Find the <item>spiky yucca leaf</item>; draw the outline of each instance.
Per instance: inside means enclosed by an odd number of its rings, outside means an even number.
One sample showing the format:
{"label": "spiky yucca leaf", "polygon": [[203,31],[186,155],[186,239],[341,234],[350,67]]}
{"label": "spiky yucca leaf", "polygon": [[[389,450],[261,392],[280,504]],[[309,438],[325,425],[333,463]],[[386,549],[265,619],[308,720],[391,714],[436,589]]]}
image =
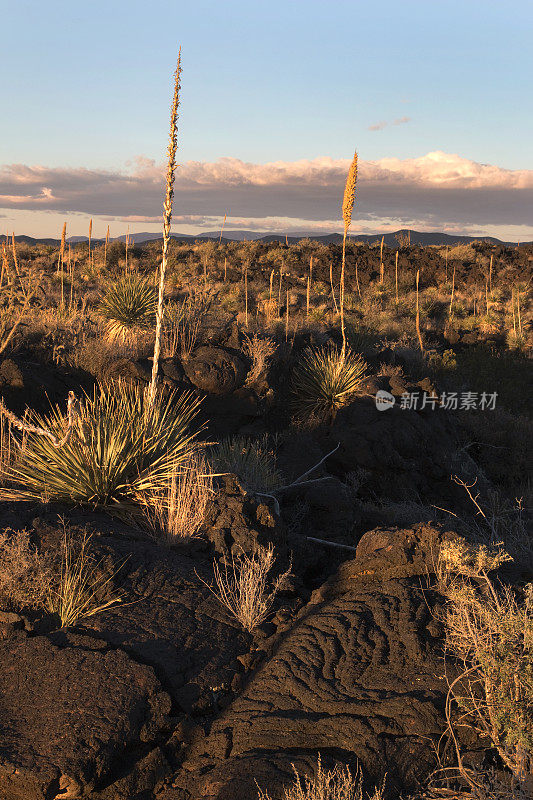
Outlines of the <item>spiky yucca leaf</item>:
{"label": "spiky yucca leaf", "polygon": [[292,406],[298,418],[321,422],[332,420],[340,408],[348,404],[359,389],[364,380],[367,365],[361,356],[348,349],[339,351],[333,344],[322,348],[307,348],[303,355],[302,362],[296,367],[292,381],[293,397]]}
{"label": "spiky yucca leaf", "polygon": [[109,339],[125,342],[135,329],[148,329],[154,324],[157,301],[157,289],[139,276],[134,274],[130,274],[122,277],[107,291],[103,298],[99,308],[100,313],[106,321],[106,331]]}
{"label": "spiky yucca leaf", "polygon": [[[191,424],[197,413],[200,402],[192,393],[171,394],[164,398],[158,394],[153,404],[148,403],[143,389],[117,382],[94,390],[85,400],[80,413],[80,430],[62,447],[56,449],[47,437],[30,434],[16,464],[8,471],[8,477],[16,486],[1,490],[0,496],[26,500],[48,498],[55,501],[85,503],[104,506],[132,504],[141,493],[162,491],[179,468],[195,449],[194,438],[198,431],[191,431]],[[59,407],[55,406],[47,416],[33,415],[31,421],[61,437],[64,431],[64,418]]]}

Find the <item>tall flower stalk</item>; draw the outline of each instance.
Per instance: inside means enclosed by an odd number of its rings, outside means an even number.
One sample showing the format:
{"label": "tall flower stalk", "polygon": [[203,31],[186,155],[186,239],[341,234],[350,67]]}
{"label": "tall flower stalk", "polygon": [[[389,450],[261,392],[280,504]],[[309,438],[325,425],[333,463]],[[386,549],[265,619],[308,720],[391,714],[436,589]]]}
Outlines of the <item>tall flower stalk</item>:
{"label": "tall flower stalk", "polygon": [[357,152],[355,152],[348,173],[345,186],[342,208],[342,213],[344,225],[341,275],[340,298],[341,328],[343,342],[342,351],[343,358],[346,350],[346,337],[344,317],[345,272],[346,239],[352,220],[352,215],[356,194],[357,169],[358,159]]}
{"label": "tall flower stalk", "polygon": [[177,127],[181,70],[181,48],[180,46],[175,74],[174,92],[171,113],[168,151],[168,163],[166,179],[166,193],[163,210],[163,240],[162,259],[160,269],[158,304],[156,314],[156,325],[152,375],[149,390],[149,403],[153,404],[155,398],[157,377],[161,343],[162,324],[164,305],[164,292],[171,227],[172,209],[173,202],[177,144]]}

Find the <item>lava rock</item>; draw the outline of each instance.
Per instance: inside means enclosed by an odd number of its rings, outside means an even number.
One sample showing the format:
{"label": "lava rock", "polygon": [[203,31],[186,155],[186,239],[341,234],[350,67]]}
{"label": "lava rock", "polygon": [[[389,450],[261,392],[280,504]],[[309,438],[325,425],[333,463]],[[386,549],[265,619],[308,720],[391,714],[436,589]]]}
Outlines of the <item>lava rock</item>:
{"label": "lava rock", "polygon": [[411,791],[434,766],[433,742],[437,742],[445,726],[443,708],[447,690],[446,680],[426,628],[432,618],[429,594],[420,583],[432,568],[429,553],[445,534],[428,526],[420,526],[367,539],[360,556],[342,565],[339,571],[302,609],[292,630],[281,639],[274,653],[248,683],[242,693],[214,723],[207,739],[189,750],[183,771],[174,778],[174,786],[190,791],[191,800],[250,800],[258,784],[276,797],[291,780],[292,765],[309,771],[321,752],[325,767],[327,759],[360,766],[369,782],[380,783],[386,771],[389,790]]}
{"label": "lava rock", "polygon": [[40,800],[51,797],[77,798],[90,792],[110,771],[116,761],[129,749],[139,744],[149,729],[151,739],[167,727],[170,701],[150,667],[137,663],[122,651],[92,649],[72,634],[65,646],[59,646],[43,637],[28,638],[22,632],[16,637],[0,643],[0,797],[12,800]]}
{"label": "lava rock", "polygon": [[242,358],[233,352],[219,347],[207,346],[202,346],[197,348],[183,364],[186,375],[194,386],[209,393],[217,395],[229,394],[242,386],[245,380],[247,371],[246,366]]}

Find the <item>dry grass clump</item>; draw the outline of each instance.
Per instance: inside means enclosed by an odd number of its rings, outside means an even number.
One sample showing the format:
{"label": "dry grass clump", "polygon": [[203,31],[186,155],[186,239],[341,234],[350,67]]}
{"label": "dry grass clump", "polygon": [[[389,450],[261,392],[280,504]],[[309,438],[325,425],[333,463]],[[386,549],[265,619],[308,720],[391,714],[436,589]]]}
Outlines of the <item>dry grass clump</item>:
{"label": "dry grass clump", "polygon": [[251,632],[265,621],[284,580],[289,573],[291,568],[270,583],[268,577],[275,561],[274,547],[270,544],[267,548],[259,547],[253,555],[243,553],[239,558],[231,557],[231,566],[225,564],[222,570],[216,562],[214,565],[215,589],[209,588],[215,596],[239,622],[245,630]]}
{"label": "dry grass clump", "polygon": [[210,460],[214,472],[235,474],[242,483],[244,488],[251,493],[262,493],[272,491],[282,486],[282,479],[276,468],[275,453],[269,445],[267,435],[254,440],[244,436],[235,435],[224,440],[213,450]]}
{"label": "dry grass clump", "polygon": [[[195,450],[194,439],[197,432],[190,430],[201,401],[191,393],[159,395],[153,404],[148,403],[143,388],[117,382],[97,389],[77,407],[76,424],[69,437],[65,440],[65,419],[58,405],[44,418],[34,412],[29,415],[29,421],[50,433],[45,436],[34,433],[27,434],[25,446],[15,464],[8,470],[8,477],[15,485],[0,490],[2,497],[21,500],[51,499],[64,502],[74,502],[116,507],[129,507],[143,494],[164,491],[170,479]],[[56,443],[64,439],[63,445],[59,448]]]}
{"label": "dry grass clump", "polygon": [[476,511],[474,516],[466,520],[453,515],[464,524],[469,538],[474,541],[493,546],[496,542],[501,542],[509,554],[509,560],[514,560],[518,566],[530,571],[533,567],[533,541],[528,528],[528,512],[524,507],[522,498],[516,498],[514,503],[504,496],[496,489],[489,492],[485,503],[480,498],[480,493],[474,491],[477,484],[477,477],[470,483],[454,475],[453,481],[464,488]]}
{"label": "dry grass clump", "polygon": [[472,772],[463,764],[451,717],[452,700],[459,707],[463,724],[469,724],[495,748],[512,777],[516,799],[530,797],[533,789],[533,583],[520,590],[498,585],[488,575],[511,557],[500,548],[470,544],[462,539],[443,543],[439,559],[440,588],[447,600],[445,615],[447,650],[463,663],[463,671],[450,685],[446,707],[449,730],[456,749],[459,772],[476,797],[483,797],[484,778]]}
{"label": "dry grass clump", "polygon": [[277,346],[273,340],[269,338],[261,338],[257,334],[252,337],[246,335],[242,347],[244,354],[251,360],[252,364],[251,368],[247,375],[245,385],[252,386],[262,377],[266,370],[269,361],[276,351]]}
{"label": "dry grass clump", "polygon": [[349,404],[359,390],[364,381],[367,366],[362,357],[344,346],[340,353],[334,344],[328,346],[315,349],[309,348],[304,351],[301,362],[295,369],[292,382],[293,398],[292,405],[297,417],[302,420],[321,422],[332,421],[340,408]]}
{"label": "dry grass clump", "polygon": [[106,321],[106,335],[109,341],[127,342],[137,330],[148,330],[153,326],[157,304],[157,290],[144,279],[134,273],[129,273],[121,278],[108,289],[102,300],[98,310],[101,315]]}
{"label": "dry grass clump", "polygon": [[[331,770],[325,770],[323,766],[319,755],[313,776],[301,775],[293,765],[294,775],[294,782],[292,786],[284,788],[282,800],[363,800],[363,784],[362,775],[360,769],[353,775],[348,767],[342,767],[338,764]],[[384,787],[374,789],[372,795],[365,793],[366,800],[384,800]],[[259,789],[258,800],[273,800],[269,794]]]}
{"label": "dry grass clump", "polygon": [[196,345],[201,328],[209,312],[212,299],[209,293],[203,292],[194,292],[180,304],[168,305],[165,310],[164,324],[162,331],[162,346],[164,356],[173,358],[178,357],[183,361],[187,361]]}
{"label": "dry grass clump", "polygon": [[49,611],[59,616],[62,628],[75,625],[79,619],[91,617],[119,603],[121,598],[119,594],[112,590],[112,581],[116,573],[103,569],[102,561],[97,562],[90,550],[91,535],[84,533],[80,541],[76,541],[65,529],[61,549],[61,563],[59,579],[50,586],[45,605]]}
{"label": "dry grass clump", "polygon": [[172,475],[164,492],[139,498],[139,502],[145,507],[145,516],[151,529],[171,544],[180,541],[185,541],[198,536],[204,522],[207,506],[213,491],[212,484],[212,477],[208,472],[208,467],[205,457],[195,452],[176,474]]}

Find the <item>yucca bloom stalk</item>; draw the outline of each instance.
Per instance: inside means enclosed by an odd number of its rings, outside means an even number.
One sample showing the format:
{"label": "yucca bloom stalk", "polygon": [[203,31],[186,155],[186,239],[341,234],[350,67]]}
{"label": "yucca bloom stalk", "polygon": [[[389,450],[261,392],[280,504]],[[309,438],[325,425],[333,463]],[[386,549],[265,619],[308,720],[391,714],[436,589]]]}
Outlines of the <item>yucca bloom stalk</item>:
{"label": "yucca bloom stalk", "polygon": [[344,319],[344,298],[345,276],[345,264],[346,242],[348,231],[350,227],[352,219],[352,214],[356,196],[357,169],[358,159],[357,152],[355,152],[348,173],[345,186],[342,208],[342,214],[344,226],[342,260],[340,297],[341,317],[341,328],[343,343],[343,348],[342,350],[343,356],[346,349],[346,339]]}
{"label": "yucca bloom stalk", "polygon": [[416,311],[415,324],[421,352],[424,353],[424,346],[420,326],[420,321],[419,298],[419,270],[417,270],[416,277]]}
{"label": "yucca bloom stalk", "polygon": [[163,314],[165,279],[170,238],[176,162],[177,140],[177,127],[181,70],[181,48],[180,46],[175,74],[174,92],[171,113],[168,152],[168,161],[166,181],[166,193],[163,211],[163,242],[162,259],[160,268],[158,304],[156,314],[156,326],[152,375],[149,391],[150,404],[154,402],[156,391],[156,386],[160,351]]}
{"label": "yucca bloom stalk", "polygon": [[395,261],[395,279],[396,299],[396,303],[397,305],[399,301],[398,298],[398,250],[396,250]]}
{"label": "yucca bloom stalk", "polygon": [[12,252],[14,268],[19,282],[21,287],[21,290],[26,300],[28,296],[26,291],[20,274],[19,267],[16,245],[16,241],[14,231],[12,234]]}
{"label": "yucca bloom stalk", "polygon": [[125,267],[127,273],[128,271],[128,253],[130,241],[129,228],[128,226],[128,230],[126,234],[125,241]]}
{"label": "yucca bloom stalk", "polygon": [[67,222],[66,224],[66,220],[63,225],[61,237],[60,254],[61,268],[63,268],[65,254],[66,238]]}
{"label": "yucca bloom stalk", "polygon": [[223,222],[219,238],[219,245],[221,242],[222,236],[226,221],[227,215],[227,213],[225,213]]}
{"label": "yucca bloom stalk", "polygon": [[7,283],[11,282],[12,279],[10,273],[9,262],[6,245],[7,235],[2,244],[2,270],[0,278],[0,288],[3,284],[4,273],[5,274]]}
{"label": "yucca bloom stalk", "polygon": [[107,227],[105,243],[104,248],[104,267],[108,266],[107,265],[107,252],[109,241],[110,230],[108,225]]}

